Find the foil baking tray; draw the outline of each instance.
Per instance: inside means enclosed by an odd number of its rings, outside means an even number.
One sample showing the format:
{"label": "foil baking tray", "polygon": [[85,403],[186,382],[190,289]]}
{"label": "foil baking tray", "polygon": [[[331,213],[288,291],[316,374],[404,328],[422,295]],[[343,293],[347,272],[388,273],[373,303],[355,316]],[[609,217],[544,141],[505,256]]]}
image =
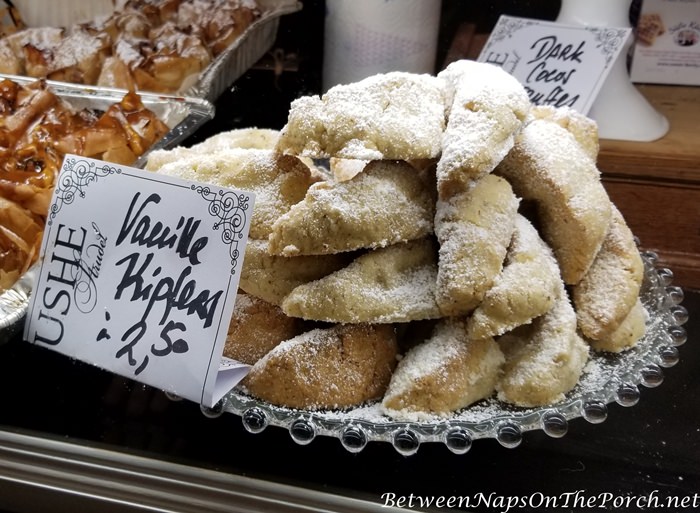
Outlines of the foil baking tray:
{"label": "foil baking tray", "polygon": [[[162,94],[139,91],[138,93],[144,106],[156,114],[170,129],[162,139],[152,146],[131,167],[143,167],[149,152],[158,149],[168,149],[174,147],[193,134],[206,122],[214,118],[216,108],[208,100],[194,97]],[[89,108],[105,111],[110,105],[119,102],[128,91],[122,89],[73,84],[57,81],[45,80],[46,84],[61,98],[77,109]],[[39,79],[7,74],[0,74],[0,79],[9,79],[25,85]]]}
{"label": "foil baking tray", "polygon": [[0,344],[4,344],[21,333],[23,328],[23,324],[26,313],[28,307],[30,294],[33,288],[38,270],[38,266],[35,263],[11,288],[0,294]]}
{"label": "foil baking tray", "polygon": [[213,60],[200,74],[195,83],[183,91],[185,95],[203,98],[213,102],[242,75],[256,63],[274,45],[281,17],[301,10],[303,4],[295,0],[257,0],[262,12],[261,17],[250,25],[241,36],[230,46]]}
{"label": "foil baking tray", "polygon": [[[187,78],[175,94],[205,99],[213,102],[242,75],[270,50],[276,39],[281,17],[301,10],[303,6],[298,0],[256,0],[262,14],[227,48],[213,59],[206,68],[196,75]],[[101,18],[107,16],[104,2],[85,2],[81,0],[68,0],[58,3],[35,0],[25,0],[20,7],[20,14],[27,13],[31,18],[45,21],[56,20],[48,26],[60,26],[67,25],[68,20],[82,21]]]}
{"label": "foil baking tray", "polygon": [[[143,167],[149,152],[158,149],[167,149],[175,147],[195,132],[206,122],[214,117],[215,108],[209,101],[200,98],[139,92],[143,105],[154,113],[171,129],[132,165],[132,167]],[[6,342],[21,332],[23,320],[28,306],[28,300],[34,280],[34,272],[31,268],[13,287],[0,294],[0,343]],[[87,108],[105,110],[111,105],[120,101],[127,91],[118,89],[71,84],[47,80],[46,82],[54,93],[77,109]],[[38,79],[12,75],[0,74],[0,79],[6,78],[25,85]]]}

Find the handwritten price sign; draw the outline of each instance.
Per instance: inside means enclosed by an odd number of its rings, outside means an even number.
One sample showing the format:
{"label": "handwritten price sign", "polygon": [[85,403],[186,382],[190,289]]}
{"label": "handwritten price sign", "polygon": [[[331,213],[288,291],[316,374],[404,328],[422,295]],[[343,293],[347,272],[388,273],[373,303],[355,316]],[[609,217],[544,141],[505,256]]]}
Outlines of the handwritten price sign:
{"label": "handwritten price sign", "polygon": [[31,300],[24,333],[24,339],[211,407],[247,373],[247,366],[221,358],[235,300],[254,200],[249,193],[199,184],[90,159],[67,155],[55,190],[42,245],[42,262],[36,287]]}
{"label": "handwritten price sign", "polygon": [[608,73],[630,35],[632,29],[626,28],[594,27],[574,26],[529,19],[501,16],[477,60],[498,65],[522,82],[533,104],[573,108],[584,114],[588,112]]}

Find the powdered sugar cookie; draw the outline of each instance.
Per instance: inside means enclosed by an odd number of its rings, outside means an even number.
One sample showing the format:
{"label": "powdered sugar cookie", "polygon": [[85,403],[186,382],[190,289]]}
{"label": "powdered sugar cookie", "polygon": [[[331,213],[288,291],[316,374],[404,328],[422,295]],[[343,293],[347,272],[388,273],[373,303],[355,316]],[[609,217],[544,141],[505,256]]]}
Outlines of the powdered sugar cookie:
{"label": "powdered sugar cookie", "polygon": [[275,221],[269,240],[269,251],[273,254],[287,256],[329,254],[365,248],[378,248],[425,237],[433,232],[434,196],[431,183],[427,182],[421,173],[404,161],[373,161],[350,180],[339,182],[318,182],[310,187],[304,199]]}
{"label": "powdered sugar cookie", "polygon": [[448,121],[442,140],[442,154],[437,165],[437,179],[440,196],[444,198],[464,189],[473,181],[491,172],[513,146],[514,136],[522,125],[530,108],[530,101],[524,88],[514,77],[499,67],[490,64],[467,60],[461,60],[452,63],[438,75],[448,83]]}
{"label": "powdered sugar cookie", "polygon": [[558,293],[560,280],[559,268],[550,248],[546,245],[530,222],[519,213],[515,220],[515,229],[502,272],[494,279],[494,284],[486,293],[483,300],[467,321],[469,339],[491,336],[498,336],[521,325],[529,323],[535,318],[544,314],[551,309]]}
{"label": "powdered sugar cookie", "polygon": [[416,420],[423,416],[435,415],[442,416],[456,411],[493,394],[504,358],[502,352],[492,338],[468,339],[465,323],[457,319],[444,319],[437,324],[431,338],[408,351],[398,364],[382,401],[383,411],[394,419]]}
{"label": "powdered sugar cookie", "polygon": [[487,175],[471,185],[466,192],[456,194],[447,200],[439,200],[436,207],[435,230],[440,245],[436,295],[441,311],[446,316],[463,315],[469,313],[479,304],[501,270],[515,227],[515,219],[519,202],[507,181],[495,175]]}
{"label": "powdered sugar cookie", "polygon": [[435,158],[441,154],[441,139],[445,124],[445,85],[443,80],[426,74],[422,75],[402,72],[390,72],[369,77],[356,83],[335,86],[322,96],[304,96],[291,102],[287,124],[283,127],[278,147],[281,152],[310,157],[321,158],[335,157],[348,159],[371,160],[393,159],[404,160]]}
{"label": "powdered sugar cookie", "polygon": [[255,297],[244,293],[239,293],[237,296],[222,355],[249,365],[253,365],[266,354],[280,343],[296,336],[301,333],[302,325],[298,319],[290,318],[283,313],[280,308]]}
{"label": "powdered sugar cookie", "polygon": [[544,239],[552,248],[559,264],[565,283],[570,285],[578,283],[586,273],[599,251],[609,226],[611,215],[611,202],[600,180],[600,174],[594,162],[570,132],[555,122],[545,119],[534,119],[525,126],[517,136],[515,146],[498,167],[496,172],[510,182],[516,194],[524,199],[533,200],[537,203],[540,231]]}
{"label": "powdered sugar cookie", "polygon": [[201,142],[188,147],[180,146],[170,149],[157,149],[148,154],[144,169],[154,171],[169,163],[188,158],[194,155],[205,155],[232,148],[255,149],[273,149],[279,137],[279,131],[271,129],[247,128],[241,128],[218,133]]}
{"label": "powdered sugar cookie", "polygon": [[292,290],[301,285],[324,277],[347,266],[352,259],[350,254],[322,255],[308,255],[293,257],[287,257],[272,255],[267,251],[268,245],[266,240],[249,239],[245,252],[245,257],[239,283],[239,287],[247,293],[275,305],[281,305],[283,300]]}
{"label": "powdered sugar cookie", "polygon": [[588,358],[589,352],[588,344],[576,332],[576,315],[562,284],[560,294],[552,309],[529,325],[522,326],[498,338],[498,343],[505,356],[503,374],[496,386],[500,400],[520,406],[531,407],[552,404],[562,399],[578,382]]}
{"label": "powdered sugar cookie", "polygon": [[533,118],[549,120],[558,124],[570,132],[589,157],[595,162],[599,152],[599,146],[598,127],[596,122],[592,119],[569,107],[557,107],[542,105],[532,107],[530,114]]}
{"label": "powdered sugar cookie", "polygon": [[358,257],[348,266],[323,278],[300,286],[291,291],[282,304],[283,311],[288,315],[311,320],[344,323],[388,323],[437,318],[441,316],[435,298],[435,286],[437,274],[437,266],[435,248],[431,240],[424,239],[371,251]]}
{"label": "powdered sugar cookie", "polygon": [[648,318],[648,313],[639,299],[638,299],[627,315],[618,326],[616,330],[598,340],[589,339],[589,343],[592,349],[596,351],[601,351],[617,353],[621,352],[634,346],[643,337],[646,332],[646,325]]}
{"label": "powdered sugar cookie", "polygon": [[303,199],[310,185],[315,181],[308,167],[296,157],[276,155],[273,150],[255,149],[229,148],[202,155],[198,154],[187,156],[163,165],[155,172],[170,176],[253,192],[256,197],[249,234],[253,239],[265,239],[269,236],[274,222],[294,205]]}
{"label": "powdered sugar cookie", "polygon": [[591,267],[583,278],[572,290],[572,297],[577,313],[579,328],[588,339],[601,340],[610,336],[616,331],[638,301],[643,276],[644,266],[633,236],[622,215],[617,208],[613,206],[611,223],[602,246]]}
{"label": "powdered sugar cookie", "polygon": [[315,329],[283,342],[278,345],[254,365],[242,383],[247,392],[270,403],[293,408],[316,409],[334,409],[351,407],[381,397],[385,391],[396,363],[397,347],[393,328],[389,326],[347,325],[337,325],[326,329]]}

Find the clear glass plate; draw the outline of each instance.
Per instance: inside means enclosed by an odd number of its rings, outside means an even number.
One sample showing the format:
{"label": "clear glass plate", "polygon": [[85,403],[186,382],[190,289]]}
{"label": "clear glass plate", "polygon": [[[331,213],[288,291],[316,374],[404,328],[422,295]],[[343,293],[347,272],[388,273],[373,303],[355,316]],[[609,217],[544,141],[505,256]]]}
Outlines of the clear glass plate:
{"label": "clear glass plate", "polygon": [[647,332],[635,347],[619,355],[593,353],[579,383],[561,402],[542,408],[516,408],[494,399],[483,401],[457,412],[451,417],[430,422],[397,422],[382,414],[377,402],[345,411],[306,411],[275,406],[253,398],[233,389],[215,409],[203,409],[203,414],[213,416],[226,412],[239,415],[245,428],[252,433],[259,433],[269,426],[284,427],[298,444],[308,444],[317,436],[336,437],[349,452],[360,452],[370,441],[390,442],[399,453],[409,455],[415,453],[423,442],[443,442],[451,452],[466,453],[475,439],[494,438],[505,447],[518,447],[524,432],[540,429],[554,438],[566,435],[569,420],[581,417],[594,424],[606,420],[608,403],[616,402],[623,406],[634,406],[640,398],[639,386],[655,387],[663,383],[663,369],[671,367],[679,361],[678,347],[686,341],[686,333],[682,325],[687,321],[688,313],[680,304],[683,299],[683,289],[670,285],[674,274],[667,268],[657,268],[657,255],[649,251],[642,254],[645,265],[645,275],[640,297],[649,314]]}

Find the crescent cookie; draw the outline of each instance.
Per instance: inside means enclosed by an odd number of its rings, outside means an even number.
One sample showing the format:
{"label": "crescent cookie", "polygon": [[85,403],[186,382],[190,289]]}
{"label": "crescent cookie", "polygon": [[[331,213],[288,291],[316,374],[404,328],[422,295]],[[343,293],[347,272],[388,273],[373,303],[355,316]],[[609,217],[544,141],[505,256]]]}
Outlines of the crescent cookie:
{"label": "crescent cookie", "polygon": [[238,286],[247,293],[274,305],[281,305],[283,300],[292,290],[298,286],[321,278],[346,266],[350,260],[349,255],[316,255],[289,257],[270,255],[267,250],[268,244],[265,240],[248,239],[243,266]]}
{"label": "crescent cookie", "polygon": [[285,315],[280,308],[245,293],[238,293],[236,300],[223,351],[223,356],[230,358],[249,365],[253,365],[266,354],[280,343],[301,333],[301,322],[297,319],[291,318]]}
{"label": "crescent cookie", "polygon": [[569,285],[576,284],[582,279],[598,253],[607,232],[611,216],[611,202],[600,180],[600,174],[595,164],[570,132],[555,122],[544,119],[534,119],[523,128],[516,138],[515,146],[497,168],[497,173],[508,179],[517,195],[524,199],[536,201],[541,232],[544,239],[552,248],[559,264],[564,282]]}
{"label": "crescent cookie", "polygon": [[382,410],[393,419],[409,419],[417,414],[442,416],[458,410],[493,394],[504,358],[500,348],[492,338],[469,339],[463,320],[444,319],[437,324],[431,337],[426,341],[410,349],[398,363],[382,401]]}
{"label": "crescent cookie", "polygon": [[505,356],[503,374],[496,386],[499,400],[523,407],[533,407],[555,403],[563,398],[578,382],[589,356],[589,347],[576,332],[576,315],[563,286],[560,281],[560,294],[551,310],[528,325],[522,326],[500,337],[498,343]]}
{"label": "crescent cookie", "polygon": [[315,329],[279,344],[254,365],[242,383],[242,388],[252,395],[275,405],[312,410],[346,408],[382,397],[396,365],[397,347],[395,334],[392,327],[384,325],[338,325],[325,329]]}
{"label": "crescent cookie", "polygon": [[557,107],[541,105],[542,106],[533,106],[530,112],[531,116],[537,119],[542,119],[551,121],[557,123],[571,133],[582,148],[593,161],[597,160],[599,149],[598,127],[596,122],[592,119],[569,107]]}
{"label": "crescent cookie", "polygon": [[272,150],[231,148],[204,155],[194,155],[165,164],[156,171],[157,173],[189,180],[249,191],[255,194],[255,201],[249,234],[250,238],[265,239],[269,236],[274,222],[294,205],[303,199],[310,185],[315,181],[308,167],[296,157],[276,155]]}
{"label": "crescent cookie", "polygon": [[388,323],[437,318],[441,316],[435,298],[435,288],[437,269],[434,244],[429,238],[371,251],[358,257],[346,267],[323,278],[297,287],[283,300],[282,309],[288,315],[310,320],[344,323]]}
{"label": "crescent cookie", "polygon": [[445,125],[445,88],[443,80],[426,74],[421,75],[403,72],[392,72],[372,76],[355,83],[332,87],[322,96],[305,96],[296,99],[291,103],[287,122],[282,131],[277,147],[280,152],[318,158],[336,157],[348,159],[371,160],[393,159],[407,160],[437,157],[441,151],[440,142]]}
{"label": "crescent cookie", "polygon": [[363,171],[349,180],[341,182],[319,182],[311,186],[302,201],[292,207],[274,223],[269,239],[269,250],[272,254],[288,256],[338,253],[363,248],[377,248],[421,238],[433,233],[434,195],[423,175],[407,163],[399,161],[373,161],[365,167]]}
{"label": "crescent cookie", "polygon": [[551,250],[541,238],[536,230],[526,218],[519,214],[515,218],[515,231],[507,254],[502,272],[495,278],[494,284],[486,293],[483,300],[474,311],[467,323],[469,339],[501,335],[521,325],[530,323],[533,319],[542,315],[551,309],[558,294],[560,279],[558,266]]}
{"label": "crescent cookie", "polygon": [[572,298],[576,309],[579,328],[585,337],[595,340],[603,340],[616,331],[635,305],[638,300],[643,277],[644,265],[632,234],[619,210],[613,206],[611,223],[601,248],[589,270],[580,282],[572,288]]}
{"label": "crescent cookie", "polygon": [[438,190],[442,198],[464,189],[471,182],[491,172],[513,146],[515,134],[519,131],[531,106],[527,93],[518,80],[498,66],[469,60],[458,60],[437,75],[448,83],[448,122],[442,138],[442,154],[437,165]]}
{"label": "crescent cookie", "polygon": [[459,193],[446,200],[438,200],[436,208],[435,231],[440,245],[436,297],[442,313],[446,316],[462,315],[471,312],[479,304],[501,270],[515,227],[515,219],[519,203],[507,181],[495,175],[487,175],[473,184],[464,192]]}
{"label": "crescent cookie", "polygon": [[607,336],[598,340],[588,340],[592,350],[618,353],[635,346],[639,340],[643,337],[646,331],[646,324],[649,317],[648,313],[639,299],[638,299],[628,314],[619,325],[617,329]]}
{"label": "crescent cookie", "polygon": [[195,155],[205,155],[222,150],[234,148],[253,149],[274,149],[279,137],[279,131],[271,129],[247,128],[241,128],[218,133],[201,142],[188,147],[180,146],[170,149],[155,149],[148,154],[144,169],[154,172],[164,165],[173,162]]}

